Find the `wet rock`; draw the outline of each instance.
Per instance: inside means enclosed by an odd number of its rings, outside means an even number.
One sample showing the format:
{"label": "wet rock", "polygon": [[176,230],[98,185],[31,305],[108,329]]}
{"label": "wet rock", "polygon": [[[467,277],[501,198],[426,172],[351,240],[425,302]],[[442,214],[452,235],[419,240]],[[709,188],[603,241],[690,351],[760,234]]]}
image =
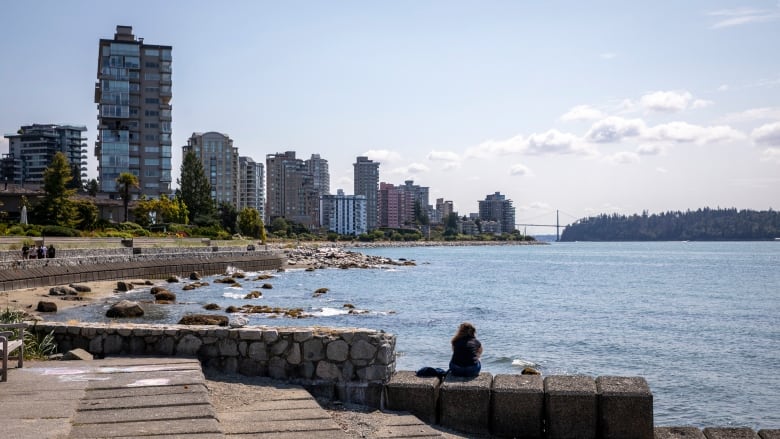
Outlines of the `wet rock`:
{"label": "wet rock", "polygon": [[255,299],[260,298],[263,296],[262,292],[256,291],[251,291],[251,292],[247,294],[244,298],[245,299]]}
{"label": "wet rock", "polygon": [[56,303],[52,302],[44,301],[39,301],[37,305],[36,310],[39,312],[46,312],[48,313],[53,312],[57,312],[57,307]]}
{"label": "wet rock", "polygon": [[241,272],[236,272],[232,274],[231,277],[235,279],[242,279],[246,277],[245,273]]}
{"label": "wet rock", "polygon": [[234,328],[239,328],[247,325],[248,321],[248,319],[244,317],[240,316],[237,316],[229,320],[229,327]]}
{"label": "wet rock", "polygon": [[531,367],[526,367],[522,370],[521,374],[524,375],[541,375],[541,373],[537,370]]}
{"label": "wet rock", "polygon": [[191,280],[198,281],[202,279],[201,275],[197,272],[196,271],[191,273],[190,272],[189,279]]}
{"label": "wet rock", "polygon": [[236,313],[241,311],[241,309],[235,306],[231,305],[226,308],[226,313]]}
{"label": "wet rock", "polygon": [[348,309],[353,309],[356,307],[352,304],[350,303],[346,303],[341,307]]}
{"label": "wet rock", "polygon": [[183,316],[179,321],[178,324],[189,325],[209,325],[228,326],[229,320],[227,316],[210,314],[191,314]]}
{"label": "wet rock", "polygon": [[158,286],[157,286],[150,288],[150,293],[153,295],[155,295],[162,292],[170,292],[167,288]]}
{"label": "wet rock", "polygon": [[348,313],[348,314],[355,315],[367,314],[371,311],[366,310],[350,309]]}
{"label": "wet rock", "polygon": [[234,278],[230,277],[226,277],[222,278],[216,279],[213,281],[216,283],[220,283],[231,284],[236,283],[236,280]]}
{"label": "wet rock", "polygon": [[177,276],[173,275],[171,275],[165,280],[169,283],[176,283],[180,282],[179,278]]}
{"label": "wet rock", "polygon": [[316,290],[315,290],[313,294],[313,297],[318,297],[327,293],[330,290],[327,288],[320,288]]}
{"label": "wet rock", "polygon": [[165,302],[175,302],[176,300],[176,294],[169,291],[160,291],[154,295],[155,297],[155,301],[159,303],[164,301]]}
{"label": "wet rock", "polygon": [[78,292],[91,292],[91,288],[89,286],[81,284],[71,284],[68,286]]}
{"label": "wet rock", "polygon": [[127,292],[132,290],[134,285],[130,282],[122,281],[118,281],[117,283],[117,287],[116,289],[120,292]]}
{"label": "wet rock", "polygon": [[137,302],[127,300],[123,300],[113,305],[112,305],[106,313],[106,317],[113,318],[139,317],[144,315],[144,311]]}
{"label": "wet rock", "polygon": [[214,303],[210,303],[203,306],[203,308],[207,310],[220,310],[221,308],[218,304]]}
{"label": "wet rock", "polygon": [[259,274],[255,279],[257,281],[270,279],[275,277],[274,276],[269,274]]}
{"label": "wet rock", "polygon": [[315,271],[315,268],[313,267],[308,267],[304,270],[307,272],[311,272]]}
{"label": "wet rock", "polygon": [[272,284],[268,283],[264,283],[261,287],[261,288],[266,289],[271,289],[273,288]]}

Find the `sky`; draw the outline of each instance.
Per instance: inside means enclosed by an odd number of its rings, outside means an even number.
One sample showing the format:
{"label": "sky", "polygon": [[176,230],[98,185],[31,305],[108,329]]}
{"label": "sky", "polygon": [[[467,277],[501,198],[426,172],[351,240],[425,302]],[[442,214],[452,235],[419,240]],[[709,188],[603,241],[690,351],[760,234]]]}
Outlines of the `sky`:
{"label": "sky", "polygon": [[[780,1],[717,1],[414,1],[135,1],[129,10],[125,1],[33,1],[0,3],[0,132],[13,134],[22,124],[43,123],[86,125],[90,151],[89,176],[98,175],[93,151],[98,111],[94,100],[99,38],[112,38],[117,25],[128,25],[149,44],[173,45],[173,172],[176,179],[181,161],[181,149],[193,132],[219,131],[230,136],[240,153],[263,163],[267,154],[292,150],[302,159],[317,153],[329,161],[332,192],[353,193],[353,163],[360,154],[380,162],[380,181],[399,184],[409,179],[430,189],[431,204],[438,198],[451,199],[460,215],[477,211],[477,201],[497,191],[514,201],[517,223],[554,224],[557,209],[563,224],[598,213],[635,213],[722,207],[763,210],[780,207]],[[7,139],[1,139],[0,154],[8,151]],[[554,229],[532,228],[535,233],[554,233]]]}

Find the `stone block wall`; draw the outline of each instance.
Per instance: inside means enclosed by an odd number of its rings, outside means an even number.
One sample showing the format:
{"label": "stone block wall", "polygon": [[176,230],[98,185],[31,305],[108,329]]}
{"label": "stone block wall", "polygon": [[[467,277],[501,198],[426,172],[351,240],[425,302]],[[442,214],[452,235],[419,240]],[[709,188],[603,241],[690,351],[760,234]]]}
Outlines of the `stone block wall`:
{"label": "stone block wall", "polygon": [[323,393],[348,402],[377,406],[380,400],[383,385],[395,371],[395,335],[368,329],[346,328],[247,327],[237,328],[225,328],[210,326],[87,323],[71,324],[55,322],[39,322],[28,329],[39,335],[53,333],[59,352],[81,347],[96,356],[143,355],[197,357],[204,366],[228,373],[237,373],[250,376],[264,376],[290,381],[317,388]]}

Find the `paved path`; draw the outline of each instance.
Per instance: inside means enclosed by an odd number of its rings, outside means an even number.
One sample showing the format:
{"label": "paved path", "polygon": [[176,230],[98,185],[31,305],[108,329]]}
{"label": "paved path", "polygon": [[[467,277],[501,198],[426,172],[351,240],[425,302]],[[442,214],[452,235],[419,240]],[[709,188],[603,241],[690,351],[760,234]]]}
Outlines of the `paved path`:
{"label": "paved path", "polygon": [[[200,363],[194,359],[141,357],[132,359],[125,357],[90,361],[28,362],[24,369],[10,369],[8,382],[0,383],[0,427],[3,439],[52,438],[135,438],[149,436],[157,438],[281,438],[349,438],[346,434],[309,393],[300,387],[278,384],[256,387],[251,398],[237,398],[233,404],[220,404],[222,411],[216,411],[210,398]],[[437,432],[412,416],[397,416],[386,422],[375,437],[393,438],[439,436]]]}

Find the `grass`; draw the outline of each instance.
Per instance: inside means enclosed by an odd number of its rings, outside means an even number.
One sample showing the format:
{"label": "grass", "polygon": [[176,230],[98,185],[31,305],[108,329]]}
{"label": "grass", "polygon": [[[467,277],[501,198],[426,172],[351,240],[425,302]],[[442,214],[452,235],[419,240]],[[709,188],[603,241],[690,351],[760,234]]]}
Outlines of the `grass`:
{"label": "grass", "polygon": [[[54,332],[41,336],[28,330],[26,330],[24,340],[24,355],[25,359],[46,359],[57,351],[57,346],[54,340]],[[0,323],[19,323],[23,322],[26,315],[23,311],[7,309],[0,313]],[[15,330],[15,336],[18,336],[18,330]]]}

